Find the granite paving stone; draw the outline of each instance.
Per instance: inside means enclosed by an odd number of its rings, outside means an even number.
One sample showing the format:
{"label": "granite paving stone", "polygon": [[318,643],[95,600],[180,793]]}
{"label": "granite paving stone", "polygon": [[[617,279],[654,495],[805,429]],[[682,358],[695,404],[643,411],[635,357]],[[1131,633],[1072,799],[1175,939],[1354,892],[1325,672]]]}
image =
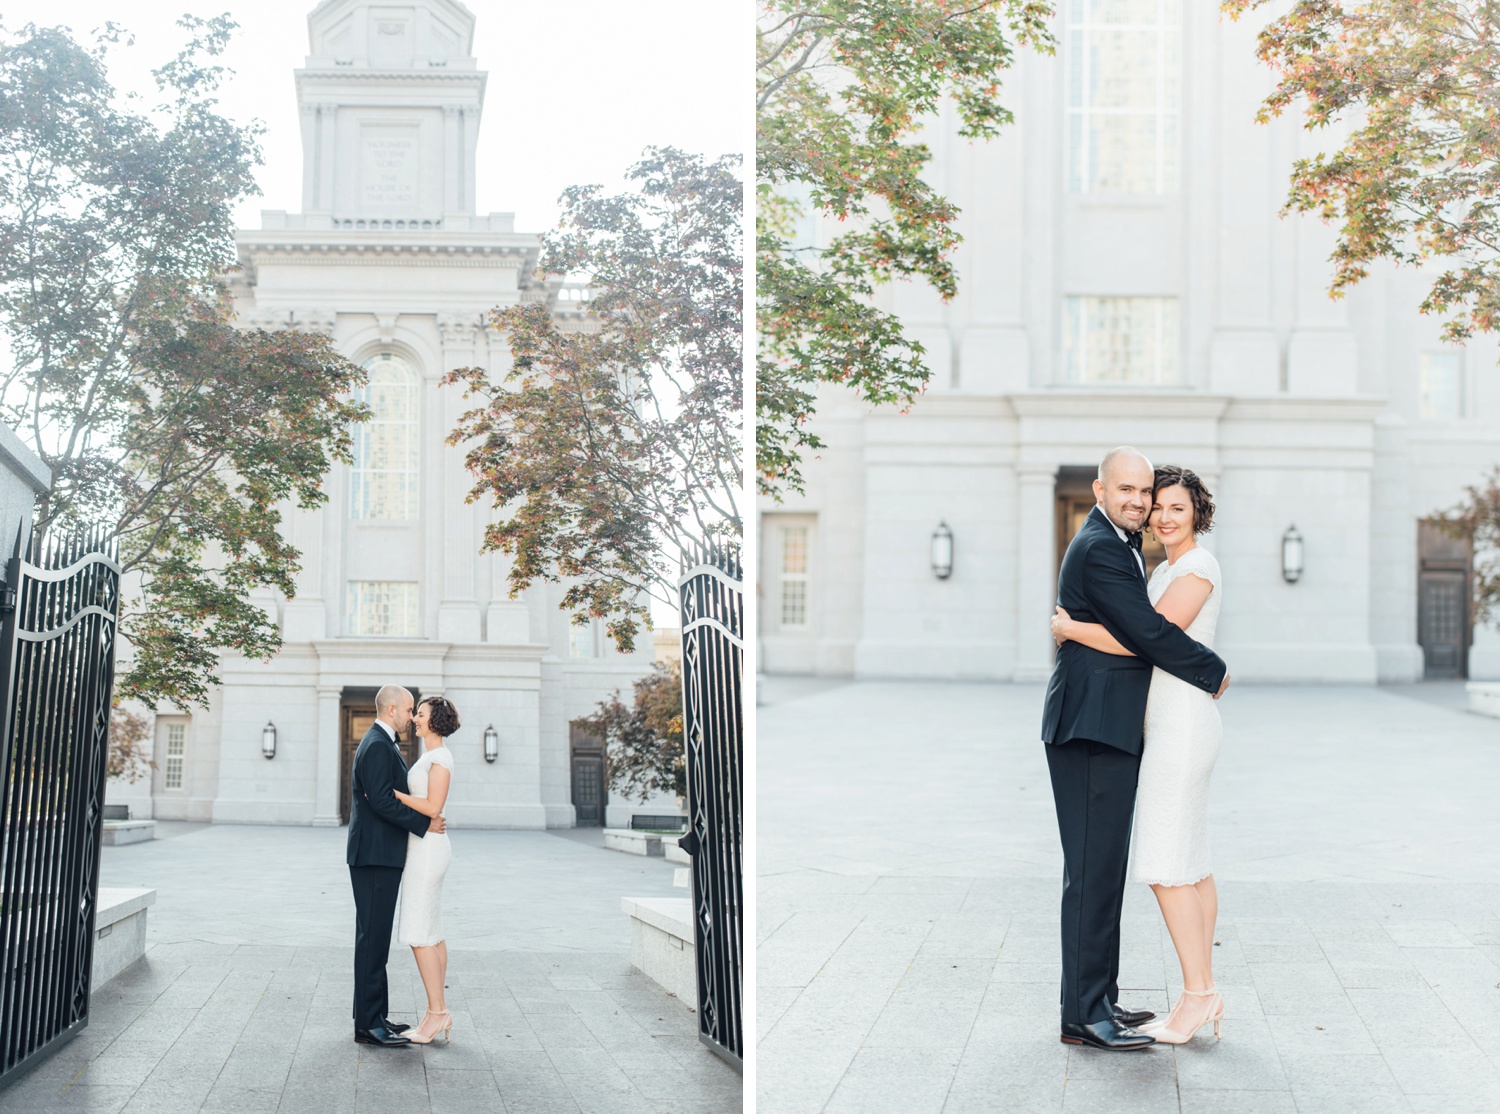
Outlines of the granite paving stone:
{"label": "granite paving stone", "polygon": [[[1209,803],[1219,904],[1214,973],[1226,1002],[1221,1041],[1205,1028],[1191,1044],[1118,1055],[1057,1043],[1058,911],[1062,866],[1043,747],[1037,738],[1043,686],[903,681],[830,682],[768,676],[758,687],[757,1109],[778,1112],[1059,1112],[1266,1114],[1500,1114],[1500,809],[1500,724],[1435,699],[1422,687],[1248,686],[1232,689],[1220,707],[1225,735]],[[1121,1002],[1165,1012],[1182,985],[1175,955],[1149,888],[1131,886],[1122,913]]]}
{"label": "granite paving stone", "polygon": [[[699,1043],[695,1013],[631,966],[629,921],[619,908],[623,896],[680,897],[669,862],[610,851],[586,833],[454,831],[454,861],[445,886],[444,915],[450,951],[447,997],[454,1024],[452,1041],[392,1050],[356,1044],[352,1039],[354,913],[342,829],[174,825],[169,838],[103,849],[103,885],[155,887],[144,958],[92,994],[89,1024],[80,1034],[0,1094],[0,1114],[526,1114],[735,1112],[741,1109],[741,1077]],[[393,1018],[417,1021],[426,998],[409,949],[393,942],[389,965]]]}

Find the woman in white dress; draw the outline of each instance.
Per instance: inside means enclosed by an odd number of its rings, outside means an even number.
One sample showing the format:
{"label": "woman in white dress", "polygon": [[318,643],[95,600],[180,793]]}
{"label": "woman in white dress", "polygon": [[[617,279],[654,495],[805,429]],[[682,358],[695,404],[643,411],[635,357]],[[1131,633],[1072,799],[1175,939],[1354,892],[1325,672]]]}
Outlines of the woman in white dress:
{"label": "woman in white dress", "polygon": [[[1160,1043],[1183,1044],[1210,1021],[1217,1037],[1224,1006],[1213,982],[1212,953],[1218,903],[1211,867],[1207,825],[1208,784],[1220,746],[1221,724],[1217,705],[1212,696],[1158,669],[1152,670],[1130,854],[1130,879],[1152,886],[1180,961],[1184,990],[1165,1021],[1141,1028]],[[1147,589],[1154,608],[1201,644],[1211,647],[1221,602],[1221,576],[1217,560],[1195,540],[1211,528],[1214,505],[1200,478],[1185,468],[1157,467],[1148,527],[1165,547],[1167,559],[1154,570]],[[1057,642],[1073,639],[1105,653],[1130,656],[1102,625],[1072,621],[1060,607],[1052,625]]]}
{"label": "woman in white dress", "polygon": [[[424,837],[409,836],[401,887],[398,940],[411,947],[427,995],[427,1010],[417,1028],[404,1034],[412,1043],[429,1044],[440,1032],[451,1041],[451,1020],[443,994],[447,965],[447,949],[441,925],[441,894],[444,877],[452,857],[448,834],[434,835],[430,832]],[[415,733],[424,742],[424,751],[408,772],[409,793],[395,792],[400,802],[429,817],[442,815],[451,784],[453,761],[445,741],[460,725],[454,705],[442,696],[423,698],[413,718]]]}

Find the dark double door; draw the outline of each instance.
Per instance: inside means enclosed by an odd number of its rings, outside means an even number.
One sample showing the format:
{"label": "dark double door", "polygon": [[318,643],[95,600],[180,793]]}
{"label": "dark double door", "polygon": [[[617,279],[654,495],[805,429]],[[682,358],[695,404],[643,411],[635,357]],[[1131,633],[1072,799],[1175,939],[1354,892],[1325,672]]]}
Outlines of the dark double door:
{"label": "dark double door", "polygon": [[1419,527],[1418,639],[1423,651],[1426,678],[1459,678],[1467,676],[1467,654],[1472,635],[1470,618],[1471,576],[1471,552],[1469,540],[1446,533],[1437,523],[1422,521]]}
{"label": "dark double door", "polygon": [[575,823],[577,827],[603,827],[605,822],[605,807],[607,803],[606,761],[603,742],[574,723],[570,725],[571,780],[571,799],[575,809]]}

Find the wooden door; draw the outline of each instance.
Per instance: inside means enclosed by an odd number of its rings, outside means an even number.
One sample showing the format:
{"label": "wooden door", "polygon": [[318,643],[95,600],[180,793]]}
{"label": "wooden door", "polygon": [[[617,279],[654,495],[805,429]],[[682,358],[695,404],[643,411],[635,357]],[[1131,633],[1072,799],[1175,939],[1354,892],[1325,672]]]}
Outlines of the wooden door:
{"label": "wooden door", "polygon": [[[1091,492],[1086,496],[1059,492],[1057,499],[1056,524],[1057,533],[1056,564],[1058,573],[1068,545],[1081,527],[1085,519],[1095,506],[1096,502]],[[1142,554],[1147,578],[1166,557],[1164,546],[1147,530],[1143,532]]]}
{"label": "wooden door", "polygon": [[608,801],[604,742],[575,724],[570,725],[571,772],[571,796],[575,811],[575,822],[577,827],[603,827],[605,820],[605,807]]}
{"label": "wooden door", "polygon": [[360,742],[376,718],[373,706],[344,706],[342,710],[342,722],[340,756],[340,815],[342,823],[347,824],[350,818],[351,800],[351,779],[354,755]]}
{"label": "wooden door", "polygon": [[[357,690],[352,694],[346,689],[345,702],[341,709],[340,780],[340,814],[342,823],[347,824],[350,817],[351,778],[354,756],[360,742],[375,720],[376,714],[373,702],[374,690]],[[420,744],[411,728],[398,741],[405,762],[409,768],[420,755]],[[414,699],[421,699],[416,690],[412,689]]]}

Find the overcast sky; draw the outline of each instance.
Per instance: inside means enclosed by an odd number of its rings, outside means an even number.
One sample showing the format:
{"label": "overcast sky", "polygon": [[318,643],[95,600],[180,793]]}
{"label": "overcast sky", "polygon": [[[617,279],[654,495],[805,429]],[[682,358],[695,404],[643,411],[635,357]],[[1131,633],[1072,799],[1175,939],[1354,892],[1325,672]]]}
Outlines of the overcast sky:
{"label": "overcast sky", "polygon": [[[476,19],[474,54],[489,76],[476,165],[478,212],[515,211],[517,231],[541,232],[555,224],[558,196],[567,185],[594,182],[620,188],[623,172],[647,145],[671,145],[704,154],[745,153],[750,134],[750,8],[738,0],[568,0],[556,4],[529,0],[468,0]],[[267,127],[258,179],[263,194],[242,206],[241,227],[260,227],[260,209],[301,210],[301,149],[292,70],[303,65],[308,48],[306,17],[317,0],[219,0],[205,3],[194,0],[0,0],[0,23],[13,34],[28,22],[68,25],[81,35],[111,18],[136,35],[135,46],[117,53],[110,71],[117,88],[155,94],[149,70],[177,53],[185,34],[174,23],[184,11],[206,17],[227,11],[241,26],[225,61],[236,73],[220,95],[223,113],[240,123],[259,118]]]}

